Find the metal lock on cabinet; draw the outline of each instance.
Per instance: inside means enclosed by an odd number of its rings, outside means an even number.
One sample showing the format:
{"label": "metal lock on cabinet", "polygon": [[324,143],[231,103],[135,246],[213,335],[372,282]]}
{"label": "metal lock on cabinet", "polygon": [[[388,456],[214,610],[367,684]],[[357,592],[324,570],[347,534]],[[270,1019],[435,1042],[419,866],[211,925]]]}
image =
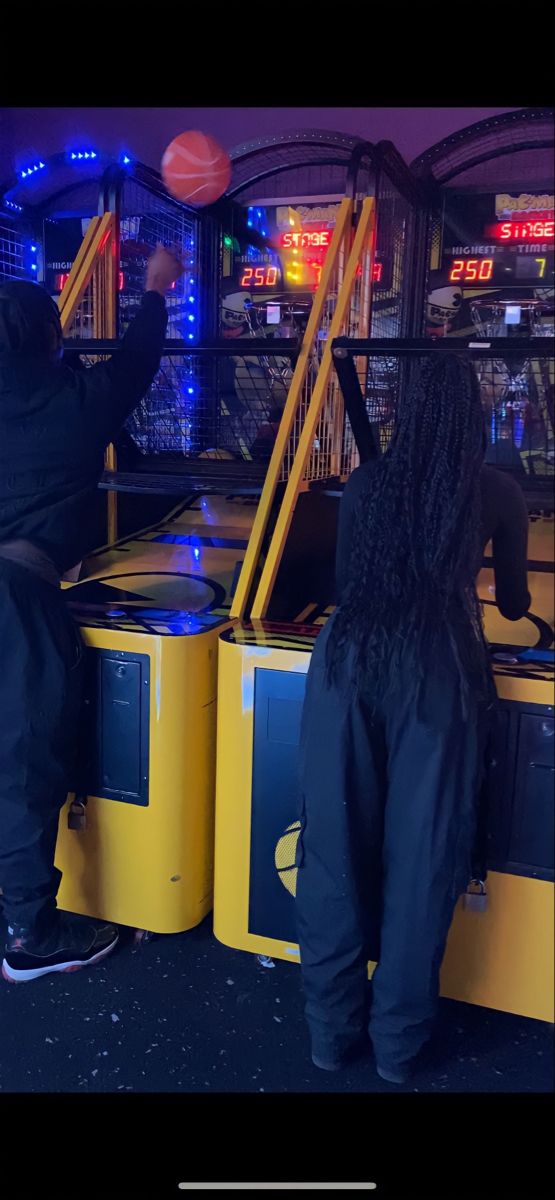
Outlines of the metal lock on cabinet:
{"label": "metal lock on cabinet", "polygon": [[465,910],[476,912],[485,912],[487,908],[487,895],[484,881],[480,880],[472,880],[469,884],[463,899],[463,906]]}
{"label": "metal lock on cabinet", "polygon": [[86,798],[75,798],[71,804],[68,815],[68,829],[80,832],[86,829]]}

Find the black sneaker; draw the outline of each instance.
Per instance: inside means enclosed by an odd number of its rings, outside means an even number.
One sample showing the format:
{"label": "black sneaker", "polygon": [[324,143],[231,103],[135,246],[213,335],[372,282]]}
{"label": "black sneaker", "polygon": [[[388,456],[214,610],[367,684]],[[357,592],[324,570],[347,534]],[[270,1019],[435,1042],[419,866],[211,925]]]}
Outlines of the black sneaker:
{"label": "black sneaker", "polygon": [[80,922],[63,913],[58,913],[51,931],[40,939],[31,931],[15,926],[8,927],[8,936],[2,968],[3,978],[9,982],[27,982],[53,972],[72,972],[97,963],[106,957],[116,946],[119,936],[117,929],[111,925],[96,926],[88,921]]}

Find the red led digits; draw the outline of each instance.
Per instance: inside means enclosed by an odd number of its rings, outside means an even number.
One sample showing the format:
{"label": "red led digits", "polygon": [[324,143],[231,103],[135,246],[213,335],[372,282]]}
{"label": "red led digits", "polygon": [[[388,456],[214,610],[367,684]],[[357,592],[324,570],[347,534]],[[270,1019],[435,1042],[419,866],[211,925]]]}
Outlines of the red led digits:
{"label": "red led digits", "polygon": [[272,287],[276,285],[278,278],[278,268],[274,266],[266,267],[249,267],[245,268],[240,280],[240,286],[245,288]]}
{"label": "red led digits", "polygon": [[449,282],[460,282],[487,281],[491,280],[493,272],[494,259],[454,259],[448,276]]}

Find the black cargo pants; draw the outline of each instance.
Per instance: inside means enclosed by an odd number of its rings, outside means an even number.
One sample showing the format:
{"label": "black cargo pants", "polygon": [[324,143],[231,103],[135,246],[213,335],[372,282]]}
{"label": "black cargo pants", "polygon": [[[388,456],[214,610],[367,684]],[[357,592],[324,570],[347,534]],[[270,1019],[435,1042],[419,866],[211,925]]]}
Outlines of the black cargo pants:
{"label": "black cargo pants", "polygon": [[458,675],[448,641],[427,674],[418,708],[410,689],[412,668],[409,661],[399,671],[391,692],[383,703],[353,689],[352,654],[345,655],[336,685],[327,686],[324,668],[330,621],[317,641],[308,676],[301,740],[301,832],[299,841],[296,909],[307,1017],[314,1051],[326,1057],[339,1057],[364,1034],[367,1023],[367,962],[377,960],[368,1029],[378,1060],[400,1066],[414,1057],[428,1038],[438,1002],[439,972],[456,901],[471,879],[479,790],[490,714],[470,696],[467,717],[463,719]]}
{"label": "black cargo pants", "polygon": [[0,882],[4,915],[9,923],[38,929],[52,917],[61,873],[53,866],[60,810],[65,801],[75,758],[82,697],[82,646],[79,631],[68,611],[63,592],[17,564],[0,559]]}

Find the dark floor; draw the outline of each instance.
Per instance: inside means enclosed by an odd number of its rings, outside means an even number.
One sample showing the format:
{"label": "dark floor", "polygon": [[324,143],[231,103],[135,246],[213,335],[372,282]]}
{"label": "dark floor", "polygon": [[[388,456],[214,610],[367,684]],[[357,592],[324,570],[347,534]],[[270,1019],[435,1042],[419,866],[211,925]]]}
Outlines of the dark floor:
{"label": "dark floor", "polygon": [[[277,961],[273,969],[265,968],[252,956],[227,949],[214,940],[209,919],[189,934],[160,938],[136,950],[126,937],[115,955],[103,965],[71,975],[55,975],[27,985],[9,985],[0,980],[0,1026],[2,1033],[0,1089],[5,1092],[263,1092],[376,1092],[393,1090],[375,1076],[371,1059],[334,1076],[314,1069],[309,1059],[298,967]],[[434,1055],[435,1063],[404,1090],[425,1092],[550,1092],[553,1085],[553,1030],[543,1023],[443,1000]]]}

